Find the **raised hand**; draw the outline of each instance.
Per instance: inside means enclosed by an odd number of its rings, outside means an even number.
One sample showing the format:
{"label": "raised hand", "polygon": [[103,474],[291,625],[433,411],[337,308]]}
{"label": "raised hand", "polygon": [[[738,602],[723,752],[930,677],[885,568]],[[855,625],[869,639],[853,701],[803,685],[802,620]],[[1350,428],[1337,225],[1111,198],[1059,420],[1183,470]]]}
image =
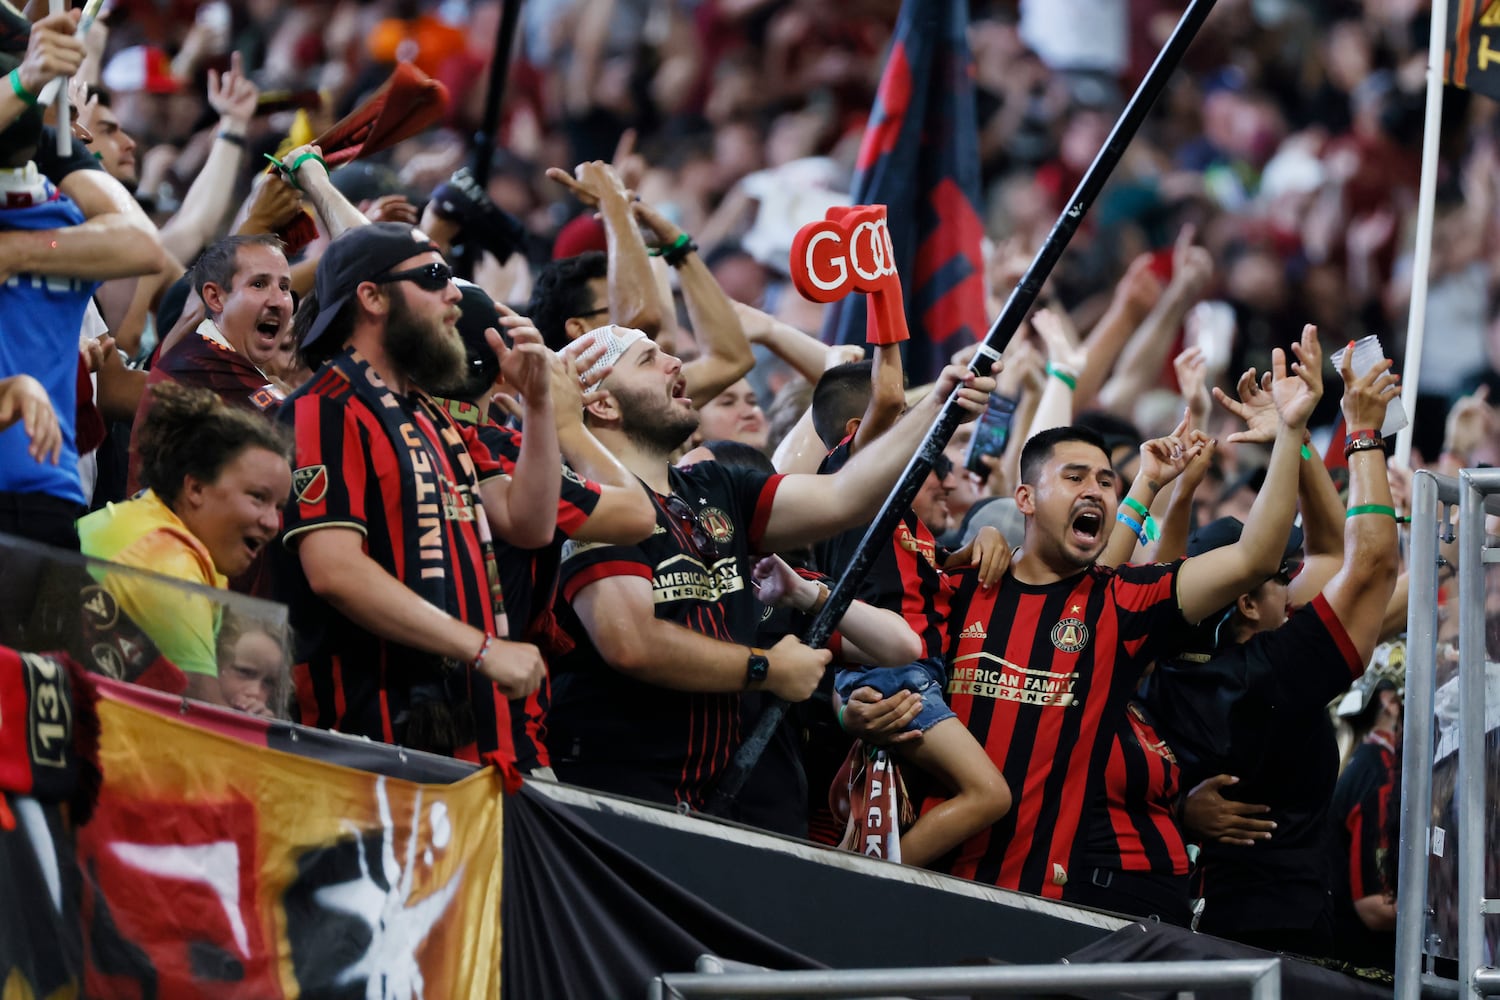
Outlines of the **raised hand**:
{"label": "raised hand", "polygon": [[509,328],[513,346],[507,348],[497,330],[493,328],[486,331],[486,339],[499,361],[502,375],[509,387],[520,393],[528,408],[549,403],[552,380],[552,353],[545,347],[540,333],[530,326],[517,325]]}
{"label": "raised hand", "polygon": [[598,160],[580,163],[571,175],[563,169],[554,167],[546,170],[546,176],[568,188],[575,198],[588,207],[597,207],[602,199],[612,196],[624,200],[629,200],[629,191],[612,165]]}
{"label": "raised hand", "polygon": [[813,591],[812,600],[816,600],[817,586],[811,581],[806,581],[788,564],[778,556],[772,555],[757,562],[752,571],[752,580],[758,598],[763,605],[778,607],[795,605],[794,597],[798,596],[803,584],[808,584]]}
{"label": "raised hand", "polygon": [[1181,393],[1195,422],[1200,425],[1206,424],[1211,404],[1207,376],[1207,362],[1201,347],[1193,346],[1182,351],[1173,360],[1174,370]]}
{"label": "raised hand", "polygon": [[242,134],[254,116],[259,95],[258,87],[244,74],[239,52],[231,53],[229,70],[222,74],[211,68],[208,73],[207,101],[212,108],[236,134]]}
{"label": "raised hand", "polygon": [[995,364],[990,376],[978,376],[964,368],[950,365],[944,368],[934,386],[933,393],[938,399],[945,400],[952,396],[963,411],[962,422],[967,422],[977,418],[987,404],[990,393],[995,389],[995,375],[1000,373],[1004,361]]}
{"label": "raised hand", "polygon": [[1316,327],[1310,323],[1303,327],[1301,342],[1292,344],[1292,352],[1298,359],[1288,367],[1285,354],[1280,348],[1274,349],[1272,355],[1272,378],[1270,391],[1278,413],[1283,423],[1300,431],[1304,428],[1322,394],[1322,356]]}
{"label": "raised hand", "polygon": [[1393,363],[1390,358],[1383,359],[1363,375],[1355,376],[1352,369],[1353,347],[1352,341],[1341,359],[1339,373],[1345,384],[1341,405],[1348,431],[1379,430],[1383,423],[1387,406],[1400,393],[1399,376],[1390,371]]}
{"label": "raised hand", "polygon": [[1212,390],[1213,396],[1223,407],[1246,423],[1247,430],[1230,434],[1226,440],[1235,443],[1268,443],[1274,440],[1279,421],[1275,405],[1270,393],[1270,372],[1259,378],[1256,368],[1251,367],[1240,376],[1237,385],[1238,400],[1229,396],[1216,386]]}
{"label": "raised hand", "polygon": [[372,200],[362,212],[371,222],[396,222],[414,225],[418,224],[418,213],[416,207],[402,194],[389,194]]}
{"label": "raised hand", "polygon": [[1182,474],[1191,462],[1198,457],[1205,445],[1206,438],[1200,433],[1194,436],[1191,414],[1186,414],[1169,436],[1145,441],[1140,448],[1140,463],[1138,476],[1144,476],[1157,492]]}
{"label": "raised hand", "polygon": [[1048,363],[1062,369],[1076,378],[1083,370],[1087,362],[1087,352],[1079,342],[1078,333],[1066,313],[1049,309],[1041,309],[1032,317],[1032,324],[1046,346]]}

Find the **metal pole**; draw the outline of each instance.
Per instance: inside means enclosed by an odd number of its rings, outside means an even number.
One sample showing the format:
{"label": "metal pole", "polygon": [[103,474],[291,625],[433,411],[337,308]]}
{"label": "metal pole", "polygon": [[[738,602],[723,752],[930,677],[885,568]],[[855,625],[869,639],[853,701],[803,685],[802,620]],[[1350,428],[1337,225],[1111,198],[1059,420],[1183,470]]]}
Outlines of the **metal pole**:
{"label": "metal pole", "polygon": [[1045,992],[1050,993],[1098,989],[1185,989],[1249,986],[1253,1000],[1280,1000],[1280,958],[1200,961],[1037,965],[1001,967],[964,967],[735,973],[723,975],[693,973],[660,975],[651,985],[649,997],[692,998],[809,997],[852,998],[899,995],[958,996]]}
{"label": "metal pole", "polygon": [[1414,473],[1411,529],[1407,658],[1402,766],[1400,856],[1398,883],[1394,995],[1405,997],[1419,997],[1427,923],[1428,863],[1435,734],[1434,700],[1435,692],[1437,621],[1439,480],[1426,470]]}
{"label": "metal pole", "polygon": [[[500,111],[508,76],[523,0],[502,0],[502,10],[490,67],[483,118],[474,136],[471,169],[474,179],[481,189],[485,188],[490,174]],[[456,271],[462,278],[472,278],[482,251],[472,239],[466,239],[456,262]]]}
{"label": "metal pole", "polygon": [[1484,575],[1485,517],[1483,488],[1500,483],[1492,470],[1465,469],[1459,473],[1459,675],[1460,703],[1458,758],[1459,898],[1458,923],[1459,980],[1464,984],[1464,997],[1481,996],[1475,974],[1484,966],[1484,918],[1481,907],[1485,896],[1485,720],[1486,668]]}
{"label": "metal pole", "polygon": [[[1140,84],[1025,273],[990,328],[971,363],[971,370],[984,376],[1017,331],[1055,265],[1191,43],[1212,10],[1215,0],[1191,0],[1172,34]],[[889,497],[862,539],[852,559],[802,641],[814,648],[824,646],[847,609],[880,548],[884,546],[961,420],[962,410],[949,398]],[[785,714],[786,704],[775,701],[767,707],[713,791],[704,811],[716,815],[725,815]]]}
{"label": "metal pole", "polygon": [[1404,376],[1401,400],[1410,421],[1397,435],[1395,460],[1409,468],[1415,421],[1430,274],[1431,248],[1435,214],[1435,199],[1439,161],[1444,79],[1444,66],[1448,36],[1448,2],[1431,3],[1429,50],[1423,152],[1419,185],[1419,200],[1412,282],[1404,356]]}

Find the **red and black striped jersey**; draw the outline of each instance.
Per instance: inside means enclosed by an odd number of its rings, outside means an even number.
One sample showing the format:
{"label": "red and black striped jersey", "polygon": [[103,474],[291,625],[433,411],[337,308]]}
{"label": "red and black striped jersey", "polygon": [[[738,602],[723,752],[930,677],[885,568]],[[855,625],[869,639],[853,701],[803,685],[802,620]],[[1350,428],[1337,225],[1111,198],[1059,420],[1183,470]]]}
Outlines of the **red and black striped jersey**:
{"label": "red and black striped jersey", "polygon": [[658,511],[654,534],[634,546],[568,543],[564,548],[557,605],[559,625],[577,644],[552,660],[553,702],[548,725],[548,746],[553,765],[562,780],[661,802],[701,808],[705,791],[730,760],[741,739],[740,695],[674,691],[633,679],[613,668],[597,650],[571,604],[581,590],[613,575],[632,575],[650,582],[655,617],[731,643],[753,644],[761,609],[750,590],[751,559],[763,533],[781,477],[710,462],[669,470],[672,492],[694,511],[693,522],[668,512],[664,498],[652,493]]}
{"label": "red and black striped jersey", "polygon": [[[392,392],[401,420],[414,430],[406,441],[393,441],[379,415],[354,392],[342,374],[326,367],[282,406],[278,418],[295,429],[293,496],[284,513],[283,544],[275,554],[276,593],[288,606],[296,642],[293,675],[301,722],[403,745],[414,745],[406,730],[414,703],[439,700],[456,709],[471,706],[478,754],[484,759],[514,760],[507,702],[492,682],[463,665],[446,664],[441,657],[386,640],[358,625],[312,592],[294,551],[301,536],[320,528],[346,528],[362,534],[365,554],[399,581],[420,576],[424,586],[442,593],[441,609],[481,630],[504,634],[504,622],[497,622],[473,495],[480,482],[504,472],[471,437],[439,412],[442,428],[412,399]],[[439,496],[409,497],[397,447],[409,448],[412,461],[432,470]],[[442,434],[463,436],[477,472],[454,469]]]}
{"label": "red and black striped jersey", "polygon": [[1394,933],[1372,932],[1359,917],[1353,904],[1364,897],[1384,895],[1388,891],[1384,868],[1387,853],[1393,848],[1388,824],[1395,786],[1397,760],[1394,738],[1390,733],[1376,730],[1356,749],[1337,784],[1330,808],[1333,830],[1330,868],[1333,872],[1335,921],[1335,946],[1338,957],[1362,967],[1379,966],[1391,969],[1394,956]]}
{"label": "red and black striped jersey", "polygon": [[1187,629],[1175,595],[1178,563],[1108,568],[1096,567],[1050,585],[1023,584],[1008,573],[997,586],[982,590],[972,570],[957,575],[948,655],[950,704],[1007,779],[1016,804],[1001,821],[960,847],[944,861],[950,873],[990,884],[1060,899],[1087,807],[1102,784],[1118,727],[1145,665],[1173,649]]}
{"label": "red and black striped jersey", "polygon": [[1142,705],[1131,700],[1112,740],[1102,788],[1089,812],[1081,859],[1085,866],[1161,875],[1185,876],[1191,866],[1178,818],[1181,770],[1174,753],[1158,733]]}
{"label": "red and black striped jersey", "polygon": [[[228,346],[200,332],[190,332],[159,358],[147,377],[146,390],[142,393],[134,419],[134,427],[140,428],[153,402],[150,386],[166,382],[175,382],[189,387],[209,389],[231,406],[272,415],[282,402],[282,394],[251,361]],[[127,491],[133,495],[139,488],[139,458],[132,448],[127,473]]]}
{"label": "red and black striped jersey", "polygon": [[[558,634],[552,609],[563,543],[585,523],[600,501],[601,488],[563,464],[556,527],[552,544],[536,550],[519,549],[496,537],[496,559],[512,640],[536,643],[547,655],[565,641]],[[551,676],[544,676],[541,685],[525,698],[510,702],[512,736],[518,768],[524,771],[551,765],[545,742],[547,720],[551,699]],[[477,425],[477,438],[509,476],[513,473],[520,454],[521,432],[486,421]],[[448,402],[447,411],[460,423],[475,423],[480,412],[477,406]]]}
{"label": "red and black striped jersey", "polygon": [[[856,598],[868,604],[900,614],[923,642],[923,658],[940,656],[947,644],[947,627],[953,584],[939,567],[943,556],[931,531],[913,511],[907,509],[893,531],[890,541],[881,547],[862,580]],[[863,524],[813,546],[817,568],[835,579],[841,577],[869,527]],[[819,467],[819,474],[835,474],[851,459],[852,435],[831,451]]]}

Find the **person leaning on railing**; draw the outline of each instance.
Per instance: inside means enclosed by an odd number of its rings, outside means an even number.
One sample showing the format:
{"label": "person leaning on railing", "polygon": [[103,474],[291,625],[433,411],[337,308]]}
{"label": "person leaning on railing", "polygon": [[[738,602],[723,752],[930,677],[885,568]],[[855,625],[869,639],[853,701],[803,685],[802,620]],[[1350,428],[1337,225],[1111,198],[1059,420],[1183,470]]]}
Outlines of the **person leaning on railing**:
{"label": "person leaning on railing", "polygon": [[[244,572],[259,551],[276,537],[281,527],[281,512],[291,491],[290,446],[284,432],[258,414],[230,408],[212,391],[166,383],[152,387],[154,403],[135,435],[144,492],[129,501],[109,504],[77,522],[84,555],[219,589],[227,589],[228,577]],[[188,676],[187,696],[216,704],[226,703],[218,678],[216,647],[220,605],[198,594],[179,595],[136,574],[106,575],[104,586],[165,657]]]}

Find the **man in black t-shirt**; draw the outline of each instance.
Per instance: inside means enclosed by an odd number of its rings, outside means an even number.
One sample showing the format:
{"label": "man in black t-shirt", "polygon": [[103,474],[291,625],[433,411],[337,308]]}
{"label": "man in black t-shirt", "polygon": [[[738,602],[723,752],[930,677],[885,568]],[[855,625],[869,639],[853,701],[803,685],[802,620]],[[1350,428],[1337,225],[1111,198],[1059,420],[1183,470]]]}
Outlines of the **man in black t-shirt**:
{"label": "man in black t-shirt", "polygon": [[[1206,902],[1200,929],[1267,949],[1324,955],[1331,945],[1332,911],[1327,868],[1328,803],[1337,777],[1337,749],[1324,706],[1361,675],[1377,641],[1399,567],[1394,511],[1378,429],[1398,386],[1386,360],[1357,378],[1349,368],[1351,349],[1342,368],[1350,479],[1349,507],[1344,518],[1342,556],[1335,574],[1287,618],[1288,579],[1282,574],[1243,594],[1211,618],[1212,634],[1207,651],[1159,665],[1145,694],[1166,739],[1185,759],[1185,786],[1224,771],[1239,778],[1229,795],[1238,800],[1272,806],[1263,818],[1277,823],[1270,840],[1250,846],[1212,841],[1203,844],[1201,893]],[[1235,535],[1234,526],[1214,521],[1190,541],[1188,550],[1212,548]],[[1313,457],[1301,460],[1305,471],[1325,477]],[[1293,586],[1303,585],[1314,570],[1305,569]]]}
{"label": "man in black t-shirt", "polygon": [[562,780],[697,808],[740,742],[738,696],[744,690],[767,690],[794,702],[811,696],[830,657],[788,636],[766,651],[750,647],[759,617],[752,601],[741,599],[748,585],[751,554],[805,546],[870,517],[898,478],[946,398],[956,390],[964,411],[977,416],[994,382],[953,367],[944,373],[936,391],[887,432],[883,447],[859,455],[834,476],[777,476],[705,462],[685,469],[671,467],[668,457],[697,429],[697,412],[685,394],[680,360],[661,351],[639,331],[610,326],[587,335],[608,348],[600,364],[614,367],[602,384],[610,397],[588,404],[585,417],[594,433],[639,479],[658,509],[654,534],[636,546],[570,544],[565,548],[558,611],[560,626],[579,641],[575,650],[554,660],[554,696],[549,741],[553,764]]}

